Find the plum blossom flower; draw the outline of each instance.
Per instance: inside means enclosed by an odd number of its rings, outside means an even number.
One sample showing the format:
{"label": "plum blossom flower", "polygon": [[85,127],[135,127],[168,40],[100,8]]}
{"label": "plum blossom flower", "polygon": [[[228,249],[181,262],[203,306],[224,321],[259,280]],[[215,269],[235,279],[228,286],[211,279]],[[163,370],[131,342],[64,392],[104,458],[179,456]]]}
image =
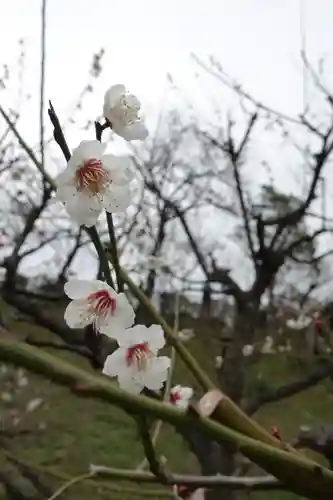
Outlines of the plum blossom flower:
{"label": "plum blossom flower", "polygon": [[128,93],[124,85],[120,84],[116,84],[109,88],[105,95],[104,102],[103,113],[105,117],[110,123],[113,131],[118,135],[122,137],[127,141],[138,140],[144,140],[148,135],[148,131],[142,119],[140,118],[139,113],[141,106],[140,102],[136,96]]}
{"label": "plum blossom flower", "polygon": [[301,315],[296,319],[288,319],[286,322],[286,326],[291,329],[296,330],[301,330],[309,326],[310,322],[311,322],[311,318],[308,317],[303,315]]}
{"label": "plum blossom flower", "polygon": [[272,337],[270,336],[266,336],[260,352],[263,354],[272,354],[276,352],[275,348],[274,347],[274,342]]}
{"label": "plum blossom flower", "polygon": [[216,356],[215,359],[215,368],[218,369],[222,368],[224,361],[223,356]]}
{"label": "plum blossom flower", "polygon": [[42,405],[43,401],[43,399],[41,398],[34,398],[27,403],[26,408],[26,412],[33,412]]}
{"label": "plum blossom flower", "polygon": [[171,389],[170,394],[169,402],[173,405],[177,406],[179,408],[183,409],[187,409],[189,402],[193,395],[193,389],[189,387],[185,387],[180,385],[176,385]]}
{"label": "plum blossom flower", "polygon": [[144,387],[153,390],[160,390],[167,377],[167,373],[171,362],[170,358],[163,356],[157,356],[158,351],[165,345],[165,341],[162,328],[158,325],[153,325],[148,327],[141,325],[137,325],[123,332],[117,339],[119,348],[107,357],[103,370],[104,374],[110,377],[117,377],[119,385],[122,389],[135,393],[140,393]]}
{"label": "plum blossom flower", "polygon": [[186,342],[194,338],[194,333],[193,329],[189,328],[185,328],[187,329],[180,330],[177,335],[180,341],[181,340],[182,342]]}
{"label": "plum blossom flower", "polygon": [[98,141],[82,141],[74,151],[64,171],[60,173],[56,179],[57,190],[56,195],[57,199],[63,202],[69,215],[81,225],[89,227],[94,225],[103,210],[116,213],[124,212],[130,203],[130,183],[133,179],[130,168],[130,161],[128,157],[104,154],[106,146]]}
{"label": "plum blossom flower", "polygon": [[182,485],[173,485],[173,497],[177,500],[204,500],[204,494],[205,490],[203,488],[199,488],[194,491],[190,488],[186,486]]}
{"label": "plum blossom flower", "polygon": [[242,351],[243,356],[251,356],[253,352],[254,348],[254,346],[250,344],[248,344],[243,346]]}
{"label": "plum blossom flower", "polygon": [[91,323],[97,331],[117,340],[117,336],[122,334],[125,329],[133,325],[135,317],[135,313],[124,293],[117,294],[107,283],[97,280],[87,280],[71,279],[65,284],[64,289],[67,296],[72,300],[67,307],[65,311],[65,320],[69,327],[74,328],[83,328]]}

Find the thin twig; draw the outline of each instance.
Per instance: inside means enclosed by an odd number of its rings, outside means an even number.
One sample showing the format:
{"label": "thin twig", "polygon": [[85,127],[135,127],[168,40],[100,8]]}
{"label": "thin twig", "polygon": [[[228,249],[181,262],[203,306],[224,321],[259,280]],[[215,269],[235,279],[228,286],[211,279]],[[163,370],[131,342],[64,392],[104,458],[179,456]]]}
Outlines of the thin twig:
{"label": "thin twig", "polygon": [[124,291],[124,284],[122,279],[121,279],[119,259],[115,231],[112,214],[106,211],[106,215],[110,241],[110,251],[112,254],[117,283],[119,293]]}
{"label": "thin twig", "polygon": [[50,500],[54,500],[59,497],[72,486],[81,482],[87,479],[91,479],[94,475],[93,473],[86,473],[72,478],[55,491],[55,492],[52,496],[47,499]]}
{"label": "thin twig", "polygon": [[144,450],[149,466],[150,471],[159,479],[162,484],[167,484],[167,476],[164,471],[162,465],[156,456],[155,450],[151,438],[146,419],[145,415],[138,415],[136,418],[137,425],[139,430]]}
{"label": "thin twig", "polygon": [[41,19],[41,51],[40,72],[41,70],[40,79],[40,142],[41,164],[43,171],[45,167],[45,157],[44,134],[44,114],[45,80],[45,70],[46,48],[46,16],[47,0],[42,0]]}
{"label": "thin twig", "polygon": [[113,280],[111,274],[109,262],[107,258],[102,244],[95,226],[89,228],[85,228],[91,239],[94,245],[101,263],[102,268],[103,270],[104,278],[109,285],[114,288]]}

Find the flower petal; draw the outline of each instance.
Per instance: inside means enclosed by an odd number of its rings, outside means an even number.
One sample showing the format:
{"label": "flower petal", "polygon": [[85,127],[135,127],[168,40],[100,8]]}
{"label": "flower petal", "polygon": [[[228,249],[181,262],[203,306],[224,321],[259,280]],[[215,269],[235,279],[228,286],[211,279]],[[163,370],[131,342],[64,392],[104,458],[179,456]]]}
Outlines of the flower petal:
{"label": "flower petal", "polygon": [[62,202],[66,202],[77,195],[77,191],[76,187],[74,183],[71,184],[69,183],[65,184],[59,184],[57,188],[56,194],[56,198]]}
{"label": "flower petal", "polygon": [[96,223],[102,210],[102,206],[97,196],[86,196],[79,192],[75,190],[74,194],[70,198],[65,201],[65,206],[66,210],[71,217],[80,225],[85,225],[88,227],[90,227]]}
{"label": "flower petal", "polygon": [[126,353],[125,349],[119,348],[106,358],[103,369],[104,374],[110,377],[114,377],[126,371],[126,363],[125,359]]}
{"label": "flower petal", "polygon": [[159,325],[152,325],[146,329],[146,340],[149,344],[149,347],[151,351],[155,354],[165,345],[165,339],[163,330],[161,326]]}
{"label": "flower petal", "polygon": [[152,360],[149,368],[146,372],[142,372],[140,379],[144,386],[152,390],[159,390],[162,386],[165,381],[166,381],[167,377],[168,370],[171,364],[170,358],[163,356],[156,358]]}
{"label": "flower petal", "polygon": [[138,394],[142,391],[143,387],[138,380],[132,377],[130,373],[131,372],[123,372],[122,374],[118,376],[118,380],[119,386],[123,389],[128,391],[134,394]]}
{"label": "flower petal", "polygon": [[135,325],[134,327],[126,329],[126,331],[122,333],[124,334],[118,339],[117,340],[119,345],[123,347],[129,347],[138,344],[143,343],[147,341],[146,338],[147,327],[143,325]]}
{"label": "flower petal", "polygon": [[64,184],[75,184],[75,170],[74,170],[68,166],[63,170],[63,171],[58,174],[54,181],[56,185],[56,186],[60,187]]}
{"label": "flower petal", "polygon": [[65,321],[70,328],[82,328],[92,323],[94,318],[93,314],[88,311],[87,304],[86,300],[74,300],[70,302],[65,311],[64,316]]}
{"label": "flower petal", "polygon": [[107,212],[112,213],[120,213],[125,212],[131,203],[131,192],[128,185],[123,186],[113,186],[108,190],[106,190],[103,194],[102,202],[103,206]]}
{"label": "flower petal", "polygon": [[99,160],[101,159],[106,148],[106,145],[97,140],[83,140],[79,145],[73,152],[73,157],[76,163],[76,166],[80,166],[88,160],[93,158]]}
{"label": "flower petal", "polygon": [[193,395],[193,389],[189,387],[181,387],[180,391],[181,397],[182,399],[189,400]]}
{"label": "flower petal", "polygon": [[109,109],[115,106],[119,100],[121,96],[121,95],[126,93],[126,87],[122,84],[116,84],[112,86],[111,86],[105,94],[104,100],[104,104],[103,113],[106,118],[108,118],[108,113]]}
{"label": "flower petal", "polygon": [[108,172],[113,183],[117,184],[119,186],[125,185],[132,181],[135,177],[134,172],[132,168],[132,162],[128,156],[117,156],[110,154],[108,154],[103,156],[102,160],[103,166]]}
{"label": "flower petal", "polygon": [[96,290],[96,281],[88,280],[82,280],[73,278],[67,281],[64,286],[64,290],[67,296],[72,299],[80,299],[85,298],[91,293]]}
{"label": "flower petal", "polygon": [[105,317],[99,317],[96,321],[97,328],[100,333],[102,333],[112,339],[119,341],[123,336],[127,328],[126,323],[126,319],[125,319],[119,315],[114,316],[110,314]]}
{"label": "flower petal", "polygon": [[129,125],[123,126],[120,122],[116,121],[113,122],[112,127],[113,131],[118,135],[122,137],[127,141],[138,140],[142,141],[146,139],[148,135],[148,131],[143,121],[141,120]]}

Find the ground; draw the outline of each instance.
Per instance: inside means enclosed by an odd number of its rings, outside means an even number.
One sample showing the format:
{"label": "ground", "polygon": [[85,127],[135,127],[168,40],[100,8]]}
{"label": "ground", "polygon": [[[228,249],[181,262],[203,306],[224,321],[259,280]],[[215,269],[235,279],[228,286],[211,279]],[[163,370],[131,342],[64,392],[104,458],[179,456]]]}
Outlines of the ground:
{"label": "ground", "polygon": [[[16,430],[26,429],[29,433],[10,439],[10,449],[12,454],[19,456],[21,460],[35,465],[44,474],[49,475],[45,471],[51,469],[55,473],[52,477],[54,491],[64,482],[65,476],[82,474],[88,471],[90,463],[132,468],[137,466],[144,456],[133,423],[123,412],[114,407],[97,402],[78,398],[64,388],[59,387],[32,374],[2,365],[0,369],[0,415],[5,416],[3,420],[5,426],[10,423],[8,418],[17,419]],[[256,416],[257,420],[267,428],[278,424],[283,437],[287,439],[297,433],[299,425],[314,425],[328,422],[331,418],[333,406],[333,396],[330,391],[329,381],[314,388],[282,402],[265,406]],[[83,486],[73,486],[66,498],[87,500],[93,494],[96,499],[112,498],[114,500],[120,499],[149,497],[154,498],[171,498],[170,488],[145,486],[141,488],[135,484],[113,483],[97,487],[95,483],[87,483]],[[305,369],[290,355],[280,354],[266,357],[256,367],[254,375],[277,385],[296,377]],[[175,436],[170,428],[164,425],[158,442],[158,452],[166,457],[171,469],[181,472],[192,472],[196,470],[195,460],[187,451],[186,446]],[[204,345],[200,340],[194,339],[189,344],[190,349],[213,377],[213,369]],[[49,333],[12,317],[12,310],[6,310],[6,315],[13,327],[28,332],[38,332],[38,336],[46,338]],[[191,383],[191,378],[180,361],[176,364],[175,377],[176,382]],[[270,500],[289,500],[298,498],[293,495],[281,492],[270,493]],[[62,355],[73,362],[85,365],[89,369],[85,362],[71,355],[52,351],[56,356]],[[251,495],[251,500],[265,500],[267,493]],[[27,411],[28,402],[39,406],[32,411]]]}

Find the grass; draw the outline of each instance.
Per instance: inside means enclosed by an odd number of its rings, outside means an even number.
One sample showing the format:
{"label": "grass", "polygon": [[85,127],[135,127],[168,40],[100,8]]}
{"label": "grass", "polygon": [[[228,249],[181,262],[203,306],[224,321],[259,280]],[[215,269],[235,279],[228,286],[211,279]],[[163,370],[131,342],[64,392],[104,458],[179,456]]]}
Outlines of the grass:
{"label": "grass", "polygon": [[[13,401],[0,401],[0,414],[4,415],[3,421],[5,426],[13,416],[13,410],[18,420],[17,429],[29,429],[31,433],[10,439],[10,448],[12,453],[40,468],[52,468],[70,475],[77,475],[87,472],[90,463],[121,467],[136,467],[143,458],[143,452],[133,422],[121,411],[114,407],[93,401],[76,398],[68,390],[59,387],[33,374],[27,374],[28,384],[24,387],[17,387],[17,369],[12,368],[5,374],[0,374],[0,392],[2,397],[5,392],[13,395]],[[333,407],[333,395],[329,392],[327,382],[310,390],[276,404],[266,405],[256,416],[257,420],[268,429],[273,425],[279,426],[283,438],[287,439],[296,434],[300,425],[316,425],[330,421]],[[266,356],[255,368],[250,377],[258,377],[273,385],[279,385],[298,376],[305,369],[291,358],[283,354],[274,356]],[[188,453],[185,445],[168,427],[164,425],[158,444],[158,452],[166,457],[171,468],[180,472],[192,472],[196,470],[196,460]],[[149,496],[147,485],[143,489],[137,485],[122,483],[121,487],[117,484],[112,484],[113,491],[92,485],[76,486],[71,489],[70,498],[86,500],[93,495],[96,499],[113,498],[113,499],[140,498]],[[206,344],[201,339],[195,339],[188,344],[190,349],[205,369],[214,377],[214,372]],[[40,338],[48,339],[51,334],[26,322],[19,321],[12,317],[12,310],[5,308],[5,319],[17,330],[26,333],[33,333]],[[192,378],[180,361],[176,361],[175,380],[187,384],[193,384]],[[270,500],[292,500],[300,497],[283,492],[269,493]],[[166,489],[148,487],[154,498],[170,497],[170,489]],[[26,412],[27,402],[40,397],[44,402],[33,412]],[[90,369],[86,362],[70,354],[61,354],[56,351],[55,355],[61,355]],[[265,500],[267,493],[251,495],[251,500]],[[53,487],[57,488],[63,483],[57,479],[53,479]]]}

